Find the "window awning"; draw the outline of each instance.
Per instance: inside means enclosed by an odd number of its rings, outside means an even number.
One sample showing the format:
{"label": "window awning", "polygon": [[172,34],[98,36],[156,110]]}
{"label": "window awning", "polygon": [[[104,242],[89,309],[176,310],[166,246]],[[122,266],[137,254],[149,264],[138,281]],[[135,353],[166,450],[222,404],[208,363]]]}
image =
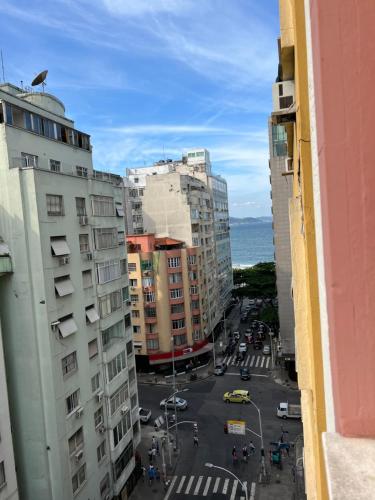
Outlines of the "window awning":
{"label": "window awning", "polygon": [[91,308],[86,309],[86,316],[90,323],[93,323],[99,320],[100,319],[95,307],[91,307]]}
{"label": "window awning", "polygon": [[133,342],[133,346],[136,348],[142,348],[142,342]]}
{"label": "window awning", "polygon": [[116,206],[116,210],[117,216],[122,217],[124,217],[124,210],[122,206]]}
{"label": "window awning", "polygon": [[61,256],[68,255],[70,254],[70,250],[65,239],[61,238],[62,239],[55,239],[51,241],[51,245],[53,252],[54,256]]}
{"label": "window awning", "polygon": [[55,288],[57,293],[60,297],[68,295],[73,293],[74,292],[74,288],[72,282],[69,278],[66,278],[66,279],[55,281]]}
{"label": "window awning", "polygon": [[65,338],[76,332],[78,328],[73,318],[69,318],[67,319],[62,321],[58,324],[58,328],[60,333],[63,338]]}

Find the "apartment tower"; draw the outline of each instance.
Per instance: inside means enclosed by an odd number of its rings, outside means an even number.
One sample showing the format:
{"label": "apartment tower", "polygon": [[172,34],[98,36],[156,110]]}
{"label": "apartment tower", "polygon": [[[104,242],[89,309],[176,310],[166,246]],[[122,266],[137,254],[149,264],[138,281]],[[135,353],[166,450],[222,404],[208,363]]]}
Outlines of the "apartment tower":
{"label": "apartment tower", "polygon": [[121,177],[93,170],[90,137],[76,129],[73,122],[66,117],[63,103],[54,96],[44,93],[29,93],[11,84],[0,85],[0,232],[12,255],[13,271],[8,277],[0,279],[0,310],[18,483],[21,498],[25,500],[109,499],[118,497],[131,486],[135,464],[135,448],[140,439],[137,390],[128,292],[127,257],[124,236],[123,183]]}

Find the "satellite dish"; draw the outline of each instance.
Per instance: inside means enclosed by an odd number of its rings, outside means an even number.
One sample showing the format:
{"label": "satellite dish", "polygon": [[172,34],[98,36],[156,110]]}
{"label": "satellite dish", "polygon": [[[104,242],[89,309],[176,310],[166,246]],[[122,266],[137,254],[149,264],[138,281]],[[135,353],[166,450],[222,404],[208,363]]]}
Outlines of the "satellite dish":
{"label": "satellite dish", "polygon": [[47,76],[48,72],[48,70],[45,70],[41,72],[32,80],[31,86],[35,86],[41,84],[44,86],[45,84],[45,80]]}

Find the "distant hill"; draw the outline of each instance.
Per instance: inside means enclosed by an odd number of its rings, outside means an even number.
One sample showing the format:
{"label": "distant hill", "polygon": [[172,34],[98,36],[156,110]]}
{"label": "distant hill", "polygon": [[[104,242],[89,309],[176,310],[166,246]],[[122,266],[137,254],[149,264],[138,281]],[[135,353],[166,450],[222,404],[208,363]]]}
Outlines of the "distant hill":
{"label": "distant hill", "polygon": [[264,216],[260,217],[256,217],[258,218],[251,217],[239,218],[233,217],[229,217],[229,223],[230,225],[237,224],[247,224],[251,223],[251,224],[255,223],[268,222],[272,222],[272,217],[267,216]]}

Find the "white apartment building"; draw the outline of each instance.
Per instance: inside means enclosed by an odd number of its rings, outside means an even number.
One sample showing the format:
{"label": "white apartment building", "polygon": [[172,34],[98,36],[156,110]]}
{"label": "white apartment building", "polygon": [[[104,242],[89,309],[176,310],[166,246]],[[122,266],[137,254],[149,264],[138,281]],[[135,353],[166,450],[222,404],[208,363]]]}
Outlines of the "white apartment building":
{"label": "white apartment building", "polygon": [[[0,316],[0,500],[19,500],[14,456],[13,443],[9,410],[7,383],[3,352],[1,318]],[[0,235],[0,280],[9,278],[12,268],[12,263],[9,249]]]}
{"label": "white apartment building", "polygon": [[[205,149],[199,148],[188,151],[180,160],[162,160],[149,167],[127,169],[126,190],[126,201],[128,217],[128,228],[133,227],[134,234],[141,234],[145,232],[154,232],[160,235],[167,235],[185,242],[189,245],[201,246],[203,268],[207,275],[208,296],[207,313],[209,317],[209,331],[211,332],[219,322],[222,315],[229,303],[233,284],[230,242],[227,186],[224,178],[212,174],[209,152]],[[193,200],[192,196],[187,196],[188,183],[193,186],[192,181],[185,180],[189,177],[201,182],[201,186],[196,188],[196,193],[205,191],[207,201]]]}
{"label": "white apartment building", "polygon": [[140,439],[137,389],[129,305],[122,178],[93,170],[90,137],[74,128],[74,123],[65,116],[64,105],[53,95],[42,93],[28,93],[10,84],[0,85],[0,233],[8,245],[12,256],[13,272],[5,279],[0,279],[0,312],[19,493],[23,500],[113,499],[124,495],[133,480],[136,447]]}

